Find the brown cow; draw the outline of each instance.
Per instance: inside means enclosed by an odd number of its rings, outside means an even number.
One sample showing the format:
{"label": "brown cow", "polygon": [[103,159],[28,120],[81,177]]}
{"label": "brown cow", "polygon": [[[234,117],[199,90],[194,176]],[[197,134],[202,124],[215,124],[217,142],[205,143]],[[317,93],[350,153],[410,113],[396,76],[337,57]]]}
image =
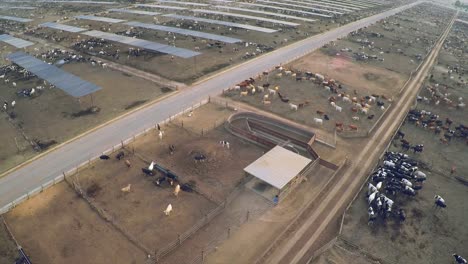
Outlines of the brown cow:
{"label": "brown cow", "polygon": [[359,128],[355,125],[348,125],[348,127],[352,130],[353,130],[357,131],[358,129]]}
{"label": "brown cow", "polygon": [[325,113],[323,111],[319,110],[317,110],[316,113],[320,115],[323,115]]}
{"label": "brown cow", "polygon": [[343,127],[343,123],[341,122],[336,122],[335,125],[337,127]]}

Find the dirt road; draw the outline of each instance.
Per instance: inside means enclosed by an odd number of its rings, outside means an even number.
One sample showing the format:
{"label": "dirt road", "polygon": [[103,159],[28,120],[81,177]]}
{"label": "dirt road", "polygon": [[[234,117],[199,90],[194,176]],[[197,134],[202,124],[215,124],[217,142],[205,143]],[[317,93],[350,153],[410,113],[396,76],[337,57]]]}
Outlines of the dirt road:
{"label": "dirt road", "polygon": [[356,158],[352,159],[353,163],[333,189],[325,196],[318,207],[311,210],[304,216],[308,219],[298,230],[287,239],[283,239],[284,243],[277,246],[263,262],[273,264],[283,264],[307,263],[313,253],[310,249],[319,238],[325,229],[331,224],[337,213],[341,212],[359,188],[368,173],[376,162],[399,125],[401,120],[405,118],[406,111],[410,108],[418,92],[437,57],[438,53],[454,22],[456,14],[449,25],[424,62],[416,76],[411,80],[398,101],[390,111],[387,117],[377,131],[368,139],[368,143],[363,147],[360,153]]}

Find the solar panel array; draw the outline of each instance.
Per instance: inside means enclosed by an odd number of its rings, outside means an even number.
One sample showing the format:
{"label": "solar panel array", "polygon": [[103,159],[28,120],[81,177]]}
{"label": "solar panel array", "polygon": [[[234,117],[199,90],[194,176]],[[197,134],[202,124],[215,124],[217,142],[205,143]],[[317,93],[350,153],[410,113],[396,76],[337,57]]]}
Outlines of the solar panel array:
{"label": "solar panel array", "polygon": [[22,48],[34,45],[34,43],[18,38],[12,36],[7,34],[3,34],[1,35],[0,36],[0,41],[7,43],[18,48]]}
{"label": "solar panel array", "polygon": [[[323,17],[329,18],[333,17],[330,15],[326,15],[318,13],[312,12],[303,11],[294,9],[285,8],[269,5],[246,3],[243,2],[238,4],[257,7],[274,9],[283,12],[283,11],[287,11],[304,15],[309,15]],[[245,12],[254,12],[252,13],[265,12],[263,11],[251,9],[244,9]],[[268,12],[272,14],[269,15],[276,15],[279,13]],[[301,18],[302,17],[298,17],[297,19]]]}
{"label": "solar panel array", "polygon": [[134,6],[140,7],[144,7],[155,8],[164,9],[181,10],[186,10],[188,9],[184,7],[170,6],[160,5],[144,4],[138,4]]}
{"label": "solar panel array", "polygon": [[185,16],[172,14],[168,14],[166,15],[162,15],[164,16],[173,18],[178,19],[187,20],[191,20],[199,22],[203,22],[207,23],[220,25],[237,28],[241,28],[249,30],[262,32],[265,33],[269,33],[278,32],[276,31],[278,30],[261,27],[253,26],[245,24],[236,23],[218,20],[208,19],[190,16]]}
{"label": "solar panel array", "polygon": [[[283,18],[298,20],[309,22],[314,22],[317,20],[301,17],[300,17],[289,15],[278,13],[270,12],[259,10],[250,9],[234,7],[226,6],[215,6],[220,9],[234,10],[238,11],[247,12],[265,15],[274,16],[278,17]],[[235,13],[234,13],[234,14],[238,15]]]}
{"label": "solar panel array", "polygon": [[9,16],[4,16],[0,15],[0,19],[7,20],[15,21],[20,22],[30,22],[34,20],[30,19],[24,18]]}
{"label": "solar panel array", "polygon": [[149,15],[153,16],[158,15],[161,13],[155,12],[139,10],[123,9],[110,9],[107,11],[111,12],[126,13],[134,14],[145,15]]}
{"label": "solar panel array", "polygon": [[258,0],[255,2],[260,2],[268,4],[273,4],[283,6],[295,7],[312,10],[324,12],[325,13],[329,13],[339,15],[343,15],[344,13],[342,12],[325,9],[318,8],[312,7],[307,7],[303,5],[292,4],[279,2],[274,1],[262,0]]}
{"label": "solar panel array", "polygon": [[119,35],[100,31],[93,30],[87,32],[81,33],[88,36],[100,38],[121,43],[128,45],[153,51],[172,55],[183,58],[189,58],[200,54],[202,53],[192,51],[187,49],[179,48],[155,42],[129,37]]}
{"label": "solar panel array", "polygon": [[174,27],[163,26],[159,25],[151,24],[136,22],[126,22],[128,23],[124,23],[124,24],[135,27],[139,27],[156,30],[164,31],[169,32],[186,35],[218,41],[224,42],[227,43],[234,43],[241,42],[242,40],[235,38],[227,37],[219,35],[202,32]]}
{"label": "solar panel array", "polygon": [[74,97],[81,97],[97,91],[101,89],[101,87],[84,80],[76,76],[54,66],[44,62],[32,56],[22,52],[16,52],[6,56],[9,60],[31,72],[40,78],[52,84],[70,95]]}
{"label": "solar panel array", "polygon": [[70,32],[76,33],[84,31],[88,30],[87,29],[61,24],[53,22],[49,22],[41,24],[39,26],[51,28],[65,31]]}
{"label": "solar panel array", "polygon": [[78,15],[80,16],[75,16],[75,18],[80,19],[90,20],[103,22],[112,23],[118,23],[126,21],[126,20],[110,18],[106,17],[102,17],[91,15]]}
{"label": "solar panel array", "polygon": [[191,2],[174,1],[170,0],[158,0],[158,2],[167,3],[171,3],[183,5],[200,6],[209,6],[209,4],[207,4]]}
{"label": "solar panel array", "polygon": [[234,13],[216,11],[199,9],[194,9],[191,11],[199,13],[211,14],[228,16],[235,17],[250,19],[267,22],[292,26],[297,26],[301,24],[296,23],[266,18],[253,16],[245,15]]}

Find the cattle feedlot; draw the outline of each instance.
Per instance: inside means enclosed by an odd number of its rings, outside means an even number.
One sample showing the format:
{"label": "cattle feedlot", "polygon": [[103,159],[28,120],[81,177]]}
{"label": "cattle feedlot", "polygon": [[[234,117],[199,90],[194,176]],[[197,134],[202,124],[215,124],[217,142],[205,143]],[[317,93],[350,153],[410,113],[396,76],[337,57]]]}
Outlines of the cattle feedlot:
{"label": "cattle feedlot", "polygon": [[173,0],[113,1],[48,0],[44,1],[5,1],[0,4],[0,205],[0,263],[35,264],[75,263],[194,264],[293,264],[442,263],[467,264],[468,254],[468,225],[466,221],[468,186],[468,115],[466,111],[468,74],[468,13],[455,9],[455,3],[419,0],[238,0]]}

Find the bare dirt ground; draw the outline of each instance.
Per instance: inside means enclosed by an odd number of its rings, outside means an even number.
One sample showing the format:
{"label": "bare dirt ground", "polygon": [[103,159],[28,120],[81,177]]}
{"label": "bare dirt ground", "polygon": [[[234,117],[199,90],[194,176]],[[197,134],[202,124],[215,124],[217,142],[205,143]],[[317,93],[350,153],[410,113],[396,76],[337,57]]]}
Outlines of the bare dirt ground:
{"label": "bare dirt ground", "polygon": [[[183,182],[194,181],[198,189],[215,201],[222,201],[245,175],[242,169],[262,155],[265,150],[239,139],[225,131],[220,121],[229,116],[232,112],[214,104],[209,104],[194,111],[192,118],[184,117],[178,119],[168,126],[163,126],[164,134],[162,142],[156,132],[150,132],[135,143],[131,143],[128,148],[133,149],[147,161],[153,160],[164,167],[179,175]],[[205,162],[195,164],[194,158],[195,154],[203,154],[208,158]],[[218,142],[227,140],[230,144],[229,150],[222,147]],[[172,156],[169,151],[169,145],[174,145],[176,150]],[[199,122],[197,120],[207,120]]]}
{"label": "bare dirt ground", "polygon": [[3,222],[0,225],[0,263],[14,263],[15,260],[18,255],[18,250],[17,252],[16,246],[14,242],[11,238]]}
{"label": "bare dirt ground", "polygon": [[[100,161],[90,168],[79,173],[75,179],[97,205],[111,215],[114,220],[119,226],[123,226],[133,236],[149,249],[157,250],[162,247],[168,242],[177,239],[177,235],[183,233],[217,205],[197,193],[181,192],[178,198],[174,196],[172,187],[165,183],[163,188],[155,186],[149,177],[142,173],[141,169],[149,165],[133,155],[128,154],[126,158],[132,163],[132,167],[128,170],[123,161],[119,161],[114,158],[108,161]],[[163,212],[168,205],[172,203],[173,211],[168,218]],[[125,187],[131,183],[131,191],[127,193],[122,193],[121,188]]]}
{"label": "bare dirt ground", "polygon": [[40,195],[22,204],[9,213],[5,217],[16,238],[31,258],[32,263],[108,263],[142,263],[147,256],[127,240],[96,214],[83,199],[79,198],[73,190],[64,182],[49,189]]}
{"label": "bare dirt ground", "polygon": [[[22,130],[31,140],[37,140],[43,143],[50,143],[44,149],[53,145],[67,140],[130,110],[158,97],[169,91],[160,87],[149,81],[113,70],[103,68],[86,63],[73,63],[64,65],[63,69],[97,85],[103,88],[91,96],[82,97],[79,101],[57,88],[50,89],[45,86],[41,80],[34,78],[27,80],[21,77],[10,78],[10,84],[0,83],[0,98],[8,102],[16,101],[16,107],[8,111],[10,116],[14,115],[12,122],[17,128]],[[20,90],[44,85],[44,90],[38,91],[36,96],[26,98],[15,94]],[[0,166],[0,172],[20,163],[21,162],[8,161],[8,166]],[[15,144],[11,137],[6,134],[1,134],[10,145]],[[100,108],[96,113],[89,110],[92,106]],[[5,156],[14,156],[16,152],[11,150]],[[18,87],[13,87],[12,82],[16,82]],[[4,112],[1,116],[6,116]]]}
{"label": "bare dirt ground", "polygon": [[397,92],[403,85],[407,78],[406,74],[401,74],[381,68],[368,65],[356,64],[354,61],[347,57],[341,56],[329,56],[319,51],[318,51],[301,58],[291,64],[292,68],[305,71],[306,70],[319,73],[323,75],[336,80],[344,85],[347,89],[349,91],[357,90],[360,94],[382,94],[389,97]]}
{"label": "bare dirt ground", "polygon": [[32,157],[35,153],[31,145],[23,136],[8,120],[4,113],[0,113],[0,133],[2,136],[2,146],[0,149],[0,168],[6,169],[12,167],[17,164],[21,163],[27,160]]}
{"label": "bare dirt ground", "polygon": [[[275,207],[256,219],[243,225],[228,239],[222,244],[211,254],[207,257],[207,263],[230,263],[234,258],[239,263],[253,263],[258,256],[258,252],[263,252],[280,232],[285,229],[292,220],[300,211],[305,206],[312,200],[314,200],[329,178],[333,171],[320,166],[317,170],[312,172],[307,176],[308,180],[300,185],[294,192],[288,196]],[[255,243],[247,243],[247,241],[255,241]]]}
{"label": "bare dirt ground", "polygon": [[[449,21],[443,18],[449,17],[453,14],[453,10],[437,8],[430,4],[421,4],[414,8],[408,10],[379,22],[367,28],[350,35],[348,38],[341,40],[335,42],[320,49],[325,53],[333,56],[338,54],[358,60],[360,64],[376,66],[408,76],[414,70],[415,70],[444,29]],[[369,59],[362,59],[363,55],[369,56]],[[375,59],[370,58],[375,55]]]}

